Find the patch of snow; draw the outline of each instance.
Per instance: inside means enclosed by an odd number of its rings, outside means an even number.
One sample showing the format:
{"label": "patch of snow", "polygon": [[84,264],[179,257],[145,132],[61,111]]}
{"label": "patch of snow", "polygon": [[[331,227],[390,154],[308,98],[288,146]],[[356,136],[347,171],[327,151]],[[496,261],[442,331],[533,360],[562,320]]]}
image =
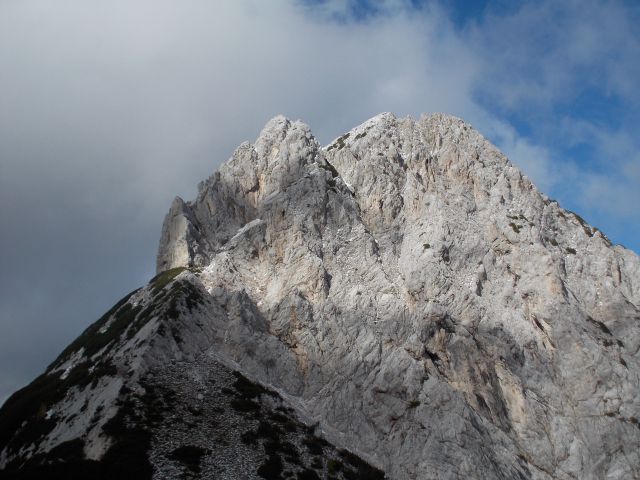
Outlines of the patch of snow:
{"label": "patch of snow", "polygon": [[64,371],[60,377],[61,380],[66,380],[64,379],[68,378],[69,374],[71,371],[74,365],[69,365]]}
{"label": "patch of snow", "polygon": [[110,326],[112,322],[112,316],[98,331],[98,333],[102,334],[106,333]]}
{"label": "patch of snow", "polygon": [[81,347],[78,351],[73,354],[58,367],[53,371],[57,371],[64,370],[60,377],[62,380],[66,379],[72,369],[83,359],[84,355],[84,347]]}

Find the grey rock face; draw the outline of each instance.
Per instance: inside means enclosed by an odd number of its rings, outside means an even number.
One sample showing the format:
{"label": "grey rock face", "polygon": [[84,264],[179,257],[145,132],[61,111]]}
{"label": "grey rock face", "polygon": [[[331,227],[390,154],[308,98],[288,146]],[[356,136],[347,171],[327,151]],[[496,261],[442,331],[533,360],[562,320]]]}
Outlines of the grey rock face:
{"label": "grey rock face", "polygon": [[[462,120],[436,113],[417,120],[382,113],[321,148],[306,125],[278,117],[269,122],[254,144],[241,144],[230,160],[200,186],[194,202],[175,201],[165,221],[158,256],[159,278],[126,301],[136,309],[132,325],[106,350],[87,358],[94,362],[105,355],[131,372],[129,377],[105,373],[97,385],[74,390],[53,406],[53,411],[71,411],[88,398],[102,399],[104,412],[114,412],[119,382],[135,387],[138,378],[172,360],[196,362],[206,354],[277,390],[308,424],[318,422],[320,433],[335,445],[346,446],[396,479],[495,478],[551,479],[637,478],[640,470],[640,361],[640,261],[633,252],[611,244],[605,235],[542,194],[498,150]],[[72,424],[57,429],[25,451],[43,451],[89,427],[84,453],[99,459],[111,443],[100,427],[108,415],[90,427],[80,411]],[[88,357],[86,351],[71,347],[49,370],[59,375]],[[158,291],[163,275],[171,278]],[[3,449],[6,462],[15,454]]]}
{"label": "grey rock face", "polygon": [[[197,199],[190,205],[211,244],[205,265],[192,256],[184,264],[205,266],[200,279],[213,296],[220,286],[243,292],[253,302],[263,322],[264,338],[235,337],[227,354],[256,375],[302,399],[310,412],[359,450],[372,456],[395,478],[495,477],[570,478],[621,478],[632,475],[640,466],[638,379],[640,264],[634,253],[611,244],[603,234],[540,193],[500,152],[463,121],[442,115],[426,116],[417,121],[382,114],[345,134],[321,150],[305,126],[278,118],[268,124],[254,146],[243,144],[221,171],[202,185]],[[285,348],[263,348],[263,343],[275,336]],[[171,246],[161,244],[160,255]]]}

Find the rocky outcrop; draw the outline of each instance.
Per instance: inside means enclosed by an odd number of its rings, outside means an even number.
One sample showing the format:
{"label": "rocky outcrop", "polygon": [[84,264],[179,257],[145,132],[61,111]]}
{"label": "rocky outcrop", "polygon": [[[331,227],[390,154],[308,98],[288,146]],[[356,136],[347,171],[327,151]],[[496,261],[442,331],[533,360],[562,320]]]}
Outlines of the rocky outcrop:
{"label": "rocky outcrop", "polygon": [[206,263],[207,259],[206,254],[202,253],[203,247],[207,243],[200,233],[200,227],[191,210],[180,197],[176,197],[173,202],[169,211],[164,220],[160,242],[162,246],[157,256],[157,271],[164,271],[180,267],[186,267],[196,263]]}
{"label": "rocky outcrop", "polygon": [[320,147],[307,126],[299,122],[292,123],[280,115],[271,120],[265,127],[255,145],[244,143],[234,152],[233,157],[208,179],[200,184],[197,200],[186,204],[179,197],[175,200],[164,222],[157,263],[158,272],[179,266],[206,266],[219,249],[244,226],[256,218],[258,212],[269,197],[282,191],[295,182],[304,174],[305,166],[314,162],[320,151]]}
{"label": "rocky outcrop", "polygon": [[[200,363],[211,357],[278,392],[308,425],[317,423],[318,434],[340,448],[347,447],[394,478],[521,478],[525,479],[633,478],[640,468],[640,377],[640,261],[634,253],[611,243],[604,234],[541,193],[498,150],[462,120],[436,113],[417,120],[382,113],[321,148],[306,125],[279,117],[269,122],[254,144],[242,144],[229,161],[201,185],[193,202],[175,201],[165,221],[158,256],[158,278],[123,303],[134,312],[128,321],[109,320],[87,338],[115,324],[124,326],[107,351],[70,346],[45,375],[58,375],[104,357],[115,363],[92,387],[61,393],[47,407],[54,412],[68,412],[83,399],[103,396],[119,381],[133,391],[147,372],[163,369],[173,360]],[[112,441],[100,426],[110,416],[101,414],[88,433],[84,453],[100,459]],[[66,437],[49,433],[25,450],[3,450],[5,461],[52,448]],[[112,415],[118,411],[116,394],[102,409]],[[59,432],[84,431],[66,426]],[[152,459],[159,447],[149,446]],[[326,464],[318,475],[329,475]]]}

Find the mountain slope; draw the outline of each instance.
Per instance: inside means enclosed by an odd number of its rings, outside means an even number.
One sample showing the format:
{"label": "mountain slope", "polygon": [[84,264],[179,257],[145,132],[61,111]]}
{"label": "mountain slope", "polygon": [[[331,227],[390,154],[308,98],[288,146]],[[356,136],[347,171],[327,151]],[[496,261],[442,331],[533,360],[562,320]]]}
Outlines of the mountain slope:
{"label": "mountain slope", "polygon": [[274,478],[281,473],[312,479],[329,472],[336,478],[383,478],[383,474],[346,450],[337,448],[315,433],[317,426],[303,423],[290,403],[277,392],[264,387],[225,365],[203,346],[210,332],[205,317],[200,315],[207,301],[194,283],[195,277],[185,269],[176,268],[157,277],[146,287],[125,298],[74,342],[46,372],[29,386],[15,394],[4,406],[0,415],[4,458],[8,458],[2,478],[138,478],[265,478]]}
{"label": "mountain slope", "polygon": [[[543,195],[486,140],[461,120],[438,114],[415,120],[382,113],[321,148],[306,125],[278,117],[269,122],[254,144],[241,144],[230,160],[200,186],[197,198],[190,203],[176,198],[164,223],[158,256],[158,277],[119,305],[69,347],[42,377],[7,401],[0,412],[0,465],[14,465],[80,437],[86,458],[105,461],[119,441],[108,429],[134,391],[146,396],[149,375],[161,378],[160,387],[180,379],[172,371],[174,361],[202,381],[202,370],[220,371],[214,383],[238,370],[279,393],[283,410],[294,408],[290,422],[318,423],[317,433],[331,442],[323,451],[323,463],[316,462],[316,476],[350,475],[348,468],[336,469],[344,445],[396,478],[631,478],[640,468],[639,388],[640,263],[636,254],[612,244],[599,231]],[[190,436],[185,433],[167,448],[158,440],[179,429],[161,414],[147,435],[145,472],[178,476],[171,448]],[[217,447],[203,444],[217,429],[205,430],[200,444],[175,446],[200,459],[197,468],[216,468]],[[260,457],[224,470],[257,475],[257,464],[274,456],[264,448]],[[302,439],[291,442],[303,464],[289,466],[292,477],[313,468],[302,452]],[[210,409],[225,401],[207,389],[200,393]],[[242,452],[239,429],[232,429],[229,451]],[[175,405],[191,405],[184,394]],[[241,428],[248,431],[256,426],[245,420]],[[141,420],[130,419],[128,426],[138,428]]]}

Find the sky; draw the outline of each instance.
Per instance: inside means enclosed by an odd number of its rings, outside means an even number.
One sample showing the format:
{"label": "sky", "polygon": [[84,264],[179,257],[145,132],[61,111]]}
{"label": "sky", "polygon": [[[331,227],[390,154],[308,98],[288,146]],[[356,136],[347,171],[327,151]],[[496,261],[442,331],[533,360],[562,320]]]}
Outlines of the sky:
{"label": "sky", "polygon": [[640,28],[640,2],[631,1],[541,1],[295,0],[109,0],[0,0],[0,363],[0,401],[41,373],[66,345],[121,297],[152,278],[162,221],[175,195],[194,199],[197,183],[210,175],[243,140],[253,141],[268,119],[278,114],[305,121],[323,144],[378,113],[388,110],[400,116],[443,111],[465,119],[506,153],[540,189],[605,232],[614,241],[640,253]]}

